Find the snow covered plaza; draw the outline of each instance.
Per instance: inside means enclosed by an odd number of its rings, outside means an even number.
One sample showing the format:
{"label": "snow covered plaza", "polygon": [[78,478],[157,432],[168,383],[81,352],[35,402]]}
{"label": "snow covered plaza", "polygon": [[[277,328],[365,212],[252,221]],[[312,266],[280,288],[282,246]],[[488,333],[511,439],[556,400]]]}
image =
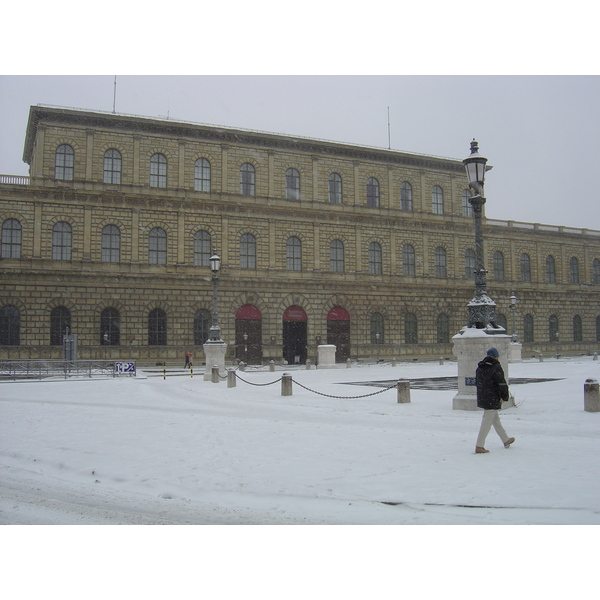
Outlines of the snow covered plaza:
{"label": "snow covered plaza", "polygon": [[[236,387],[204,381],[201,373],[172,372],[167,374],[139,372],[136,378],[0,382],[0,450],[1,454],[0,517],[1,524],[382,524],[600,524],[600,414],[583,411],[585,379],[600,379],[600,363],[589,356],[562,358],[529,359],[509,366],[516,406],[503,411],[503,425],[516,442],[506,450],[492,429],[487,441],[488,456],[473,453],[481,412],[452,410],[453,388],[423,389],[418,380],[456,377],[456,362],[389,363],[322,370],[288,369],[293,377],[293,396],[281,396],[281,384],[259,385],[277,381],[285,370],[269,371],[268,367],[240,372]],[[411,403],[399,404],[395,388],[382,390],[366,383],[400,380],[411,379]]]}

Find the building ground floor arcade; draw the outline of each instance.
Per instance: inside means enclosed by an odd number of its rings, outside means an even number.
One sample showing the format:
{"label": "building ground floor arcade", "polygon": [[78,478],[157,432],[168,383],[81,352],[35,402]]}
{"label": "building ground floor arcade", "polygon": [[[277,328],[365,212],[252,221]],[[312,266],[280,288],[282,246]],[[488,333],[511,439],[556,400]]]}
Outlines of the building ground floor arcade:
{"label": "building ground floor arcade", "polygon": [[[335,344],[337,361],[452,357],[452,338],[466,323],[467,305],[473,294],[472,282],[442,286],[436,280],[391,285],[329,280],[293,280],[282,277],[234,279],[223,272],[218,284],[218,322],[223,340],[228,344],[227,362],[295,364],[316,361],[318,344]],[[204,363],[203,345],[212,322],[212,285],[209,277],[199,279],[173,275],[129,277],[116,275],[49,272],[24,277],[16,273],[5,278],[0,303],[3,337],[0,344],[0,359],[63,359],[63,338],[66,333],[77,336],[77,359],[131,359],[156,362],[183,360],[187,352],[193,354],[195,365]],[[541,291],[534,288],[518,291],[519,300],[513,325],[523,347],[523,355],[566,353],[585,354],[600,350],[600,308],[595,294],[569,294],[569,290]],[[498,320],[511,335],[513,323],[509,300],[513,290],[498,286],[488,289],[496,303]]]}

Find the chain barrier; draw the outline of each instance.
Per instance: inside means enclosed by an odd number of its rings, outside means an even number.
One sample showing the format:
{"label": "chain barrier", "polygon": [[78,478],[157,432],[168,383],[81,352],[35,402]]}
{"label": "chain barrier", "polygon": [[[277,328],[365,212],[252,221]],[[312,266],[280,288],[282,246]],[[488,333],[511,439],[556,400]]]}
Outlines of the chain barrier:
{"label": "chain barrier", "polygon": [[265,383],[259,384],[261,383],[255,383],[247,381],[240,377],[236,372],[235,374],[236,378],[245,383],[251,385],[259,387],[262,387],[272,385],[277,383],[281,381],[282,377],[277,380],[274,381],[269,383]]}
{"label": "chain barrier", "polygon": [[[341,396],[326,394],[310,388],[293,379],[291,381],[300,387],[310,392],[326,397],[338,399],[358,399],[373,396],[395,388],[397,384],[392,385],[371,393],[355,396]],[[263,387],[275,384],[281,382],[283,377],[280,378],[272,382],[259,384],[247,381],[242,378],[235,372],[236,378],[247,384],[259,387]]]}
{"label": "chain barrier", "polygon": [[355,396],[339,396],[327,394],[314,390],[305,386],[292,378],[292,382],[296,384],[300,387],[306,390],[319,395],[331,398],[340,399],[355,399],[364,398],[376,395],[392,389],[396,387],[396,384],[371,393]]}

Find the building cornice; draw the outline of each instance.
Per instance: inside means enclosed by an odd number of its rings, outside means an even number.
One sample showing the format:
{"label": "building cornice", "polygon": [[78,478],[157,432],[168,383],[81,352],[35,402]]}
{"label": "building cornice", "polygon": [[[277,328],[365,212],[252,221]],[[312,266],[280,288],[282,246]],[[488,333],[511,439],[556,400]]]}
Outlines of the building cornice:
{"label": "building cornice", "polygon": [[37,128],[42,124],[49,125],[53,123],[61,125],[70,125],[87,128],[110,129],[136,134],[151,134],[231,145],[240,145],[285,151],[293,151],[316,155],[326,155],[358,160],[366,160],[421,169],[429,169],[464,175],[464,168],[460,160],[379,148],[288,135],[229,128],[225,127],[120,114],[76,109],[39,106],[30,107],[23,157],[24,162],[30,165]]}

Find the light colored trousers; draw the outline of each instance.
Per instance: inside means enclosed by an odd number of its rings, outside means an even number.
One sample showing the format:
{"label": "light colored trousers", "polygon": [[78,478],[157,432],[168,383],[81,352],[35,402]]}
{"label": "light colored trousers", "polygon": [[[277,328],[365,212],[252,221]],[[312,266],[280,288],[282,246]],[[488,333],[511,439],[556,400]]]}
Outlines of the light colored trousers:
{"label": "light colored trousers", "polygon": [[500,410],[488,410],[484,410],[481,424],[476,444],[477,447],[484,447],[485,441],[492,425],[504,444],[509,438],[509,437],[502,425],[499,414]]}

